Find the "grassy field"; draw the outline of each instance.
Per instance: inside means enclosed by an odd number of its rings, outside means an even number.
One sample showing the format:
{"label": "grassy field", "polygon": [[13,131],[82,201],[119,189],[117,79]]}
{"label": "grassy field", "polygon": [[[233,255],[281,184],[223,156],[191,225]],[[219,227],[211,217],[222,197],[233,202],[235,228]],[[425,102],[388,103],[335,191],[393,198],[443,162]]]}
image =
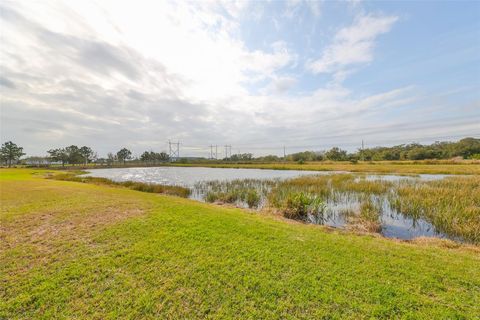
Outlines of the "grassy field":
{"label": "grassy field", "polygon": [[332,231],[321,227],[286,221],[277,217],[197,202],[177,197],[141,192],[119,187],[44,179],[45,171],[24,169],[0,170],[1,217],[0,223],[0,319],[92,318],[97,319],[140,318],[144,319],[213,318],[260,319],[364,319],[368,318],[441,319],[477,319],[480,314],[480,252],[478,247],[462,246],[445,241],[400,242],[377,237]]}
{"label": "grassy field", "polygon": [[230,168],[253,168],[283,170],[301,170],[324,171],[342,171],[359,172],[382,173],[415,174],[480,174],[480,163],[475,161],[464,161],[456,163],[449,161],[421,161],[417,162],[409,161],[380,161],[378,162],[359,162],[355,164],[348,162],[308,162],[301,164],[295,162],[279,163],[256,163],[232,164],[226,163],[170,164],[177,166],[194,166],[207,167]]}
{"label": "grassy field", "polygon": [[59,165],[53,165],[50,167],[61,170],[66,168],[76,170],[82,169],[136,167],[174,166],[193,167],[241,168],[253,168],[283,170],[302,170],[325,171],[342,171],[359,172],[382,173],[413,174],[458,174],[462,175],[467,174],[480,174],[480,160],[423,160],[415,161],[405,160],[403,161],[378,161],[353,163],[346,161],[330,161],[308,162],[301,164],[294,162],[278,162],[264,163],[260,162],[242,163],[233,163],[221,161],[205,161],[186,163],[159,163],[154,165],[136,161],[128,162],[124,165],[120,164],[116,164],[112,166],[89,164],[86,166],[80,165],[63,167]]}

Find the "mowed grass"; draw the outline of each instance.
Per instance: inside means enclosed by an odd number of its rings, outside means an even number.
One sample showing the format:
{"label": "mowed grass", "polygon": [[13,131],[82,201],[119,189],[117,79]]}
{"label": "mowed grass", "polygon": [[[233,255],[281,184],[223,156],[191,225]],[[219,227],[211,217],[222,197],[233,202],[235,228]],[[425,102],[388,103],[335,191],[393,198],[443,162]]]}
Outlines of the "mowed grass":
{"label": "mowed grass", "polygon": [[442,319],[476,319],[480,314],[480,252],[477,248],[430,242],[404,243],[377,237],[330,231],[321,227],[288,222],[275,217],[207,204],[181,198],[140,192],[122,188],[43,179],[44,172],[25,169],[0,170],[1,211],[0,222],[0,318],[13,319],[90,318],[97,319],[140,318],[180,319],[228,318],[245,319],[363,319],[369,318]]}
{"label": "mowed grass", "polygon": [[301,170],[324,171],[343,171],[358,172],[381,173],[386,174],[390,173],[405,174],[480,174],[480,162],[466,160],[456,163],[452,161],[433,160],[431,161],[420,161],[416,162],[410,161],[388,161],[366,162],[351,163],[346,161],[338,162],[327,161],[323,162],[308,162],[301,164],[294,162],[278,163],[280,162],[270,163],[209,163],[187,164],[167,164],[175,166],[189,166],[227,168],[250,168],[284,170]]}

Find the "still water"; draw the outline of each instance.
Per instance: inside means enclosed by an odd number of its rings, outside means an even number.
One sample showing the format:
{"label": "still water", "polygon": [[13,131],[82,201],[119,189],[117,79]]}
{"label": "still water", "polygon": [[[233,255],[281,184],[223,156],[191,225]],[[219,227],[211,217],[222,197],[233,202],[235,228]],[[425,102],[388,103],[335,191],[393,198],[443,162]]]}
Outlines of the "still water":
{"label": "still water", "polygon": [[[301,175],[316,174],[322,174],[322,172],[312,171],[284,170],[243,169],[217,168],[191,167],[148,167],[146,168],[125,168],[103,169],[97,169],[89,171],[89,176],[107,178],[116,181],[131,181],[162,184],[169,185],[177,185],[192,188],[199,182],[220,180],[223,181],[229,181],[241,179],[284,179],[297,177]],[[324,172],[324,174],[334,173],[336,172]]]}
{"label": "still water", "polygon": [[[260,169],[241,169],[219,168],[189,167],[150,167],[146,168],[122,168],[90,170],[88,176],[102,177],[117,181],[132,181],[170,185],[178,185],[190,188],[192,192],[191,198],[203,202],[209,190],[209,182],[216,181],[228,183],[232,181],[245,180],[280,180],[293,178],[305,175],[343,174],[347,172],[329,171],[270,170]],[[391,209],[386,197],[380,197],[374,200],[381,203],[381,217],[382,225],[381,234],[391,238],[410,239],[421,236],[430,237],[449,238],[448,235],[438,232],[432,224],[422,218],[413,219],[397,211]],[[326,200],[325,212],[320,219],[316,216],[310,216],[306,222],[341,228],[347,226],[348,220],[344,212],[354,212],[358,210],[360,203],[352,194],[344,193],[339,193],[334,200]],[[377,180],[398,181],[402,179],[409,179],[430,180],[443,179],[446,175],[427,175],[407,176],[389,175],[361,174],[368,180]],[[260,210],[266,203],[266,195],[268,191],[263,183],[252,183],[250,188],[263,188],[261,192],[262,198],[260,202]],[[241,207],[245,207],[245,203],[235,203]]]}

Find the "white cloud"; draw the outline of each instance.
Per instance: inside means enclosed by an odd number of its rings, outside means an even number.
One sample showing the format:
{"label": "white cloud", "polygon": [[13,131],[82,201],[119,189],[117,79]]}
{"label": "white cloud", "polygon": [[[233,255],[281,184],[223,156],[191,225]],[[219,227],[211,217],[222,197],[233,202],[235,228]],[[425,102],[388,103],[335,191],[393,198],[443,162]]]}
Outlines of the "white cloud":
{"label": "white cloud", "polygon": [[[113,1],[29,2],[1,2],[2,43],[0,51],[1,136],[3,140],[12,140],[22,145],[28,154],[42,154],[50,148],[72,144],[89,144],[102,155],[126,145],[138,153],[146,149],[162,150],[167,139],[179,139],[193,151],[212,143],[226,143],[258,153],[276,152],[266,147],[282,143],[318,145],[328,136],[331,143],[351,141],[372,131],[387,130],[371,119],[397,108],[404,108],[418,102],[418,91],[409,87],[361,96],[339,84],[358,65],[371,61],[375,38],[389,30],[397,18],[390,16],[361,15],[351,27],[340,30],[323,56],[313,64],[320,72],[332,73],[337,83],[302,91],[305,79],[295,68],[301,56],[285,41],[279,40],[251,49],[242,39],[240,30],[242,18],[249,14],[252,3],[246,2],[172,2],[139,0],[134,2]],[[409,119],[404,117],[386,122],[393,128],[392,135],[404,129],[401,125]],[[282,24],[281,14],[270,17]],[[463,123],[467,129],[472,126],[468,117]]]}
{"label": "white cloud", "polygon": [[321,14],[321,10],[320,3],[322,3],[318,0],[307,0],[306,3],[312,13],[315,17],[319,17]]}
{"label": "white cloud", "polygon": [[286,0],[285,3],[285,7],[283,15],[288,18],[291,19],[298,16],[305,8],[310,13],[317,19],[321,14],[321,0]]}
{"label": "white cloud", "polygon": [[289,76],[281,76],[273,79],[269,84],[262,92],[265,94],[282,94],[286,93],[295,86],[295,85],[298,81],[295,77]]}
{"label": "white cloud", "polygon": [[344,72],[345,68],[354,65],[371,62],[373,59],[373,53],[376,38],[380,35],[388,32],[398,19],[396,16],[372,15],[359,15],[351,26],[342,29],[337,32],[332,43],[324,50],[320,58],[307,64],[307,68],[312,72],[316,74],[323,73],[329,73]]}

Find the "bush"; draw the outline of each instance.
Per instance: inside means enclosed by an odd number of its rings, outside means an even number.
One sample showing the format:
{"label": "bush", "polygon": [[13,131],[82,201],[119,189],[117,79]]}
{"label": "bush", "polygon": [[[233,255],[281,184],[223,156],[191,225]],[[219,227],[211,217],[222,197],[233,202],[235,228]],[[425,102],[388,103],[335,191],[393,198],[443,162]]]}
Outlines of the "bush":
{"label": "bush", "polygon": [[248,191],[246,195],[246,203],[247,203],[249,208],[253,208],[258,207],[258,206],[260,202],[260,195],[256,192],[257,191],[252,189]]}
{"label": "bush", "polygon": [[288,218],[302,220],[306,220],[309,213],[313,213],[313,215],[325,207],[321,198],[315,195],[310,194],[303,192],[292,192],[287,195],[285,201],[283,211],[284,216]]}
{"label": "bush", "polygon": [[375,205],[372,201],[365,201],[361,203],[359,217],[367,231],[374,232],[380,232],[381,228],[381,223],[380,219],[381,213],[381,209]]}
{"label": "bush", "polygon": [[215,202],[218,198],[218,193],[212,192],[208,192],[205,197],[205,201],[211,203]]}

